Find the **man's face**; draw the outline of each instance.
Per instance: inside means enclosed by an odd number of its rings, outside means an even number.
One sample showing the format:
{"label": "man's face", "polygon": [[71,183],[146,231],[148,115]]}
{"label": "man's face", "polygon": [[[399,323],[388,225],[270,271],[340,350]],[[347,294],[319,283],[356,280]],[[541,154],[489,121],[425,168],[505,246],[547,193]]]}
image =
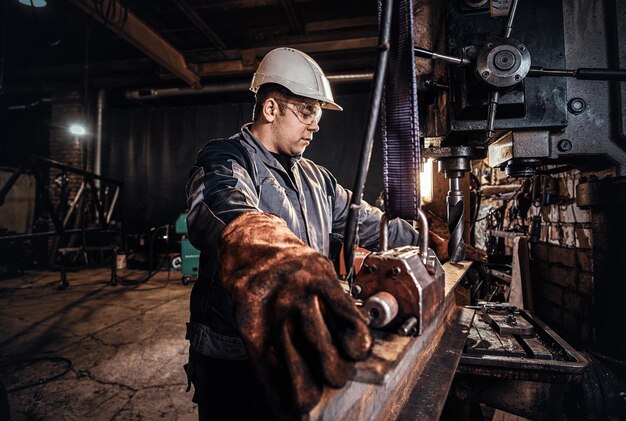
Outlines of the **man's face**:
{"label": "man's face", "polygon": [[318,124],[322,111],[319,102],[311,99],[286,99],[277,97],[273,99],[281,109],[282,113],[277,115],[275,123],[274,142],[274,147],[278,153],[289,156],[297,156],[302,154],[313,138],[313,134],[319,130]]}

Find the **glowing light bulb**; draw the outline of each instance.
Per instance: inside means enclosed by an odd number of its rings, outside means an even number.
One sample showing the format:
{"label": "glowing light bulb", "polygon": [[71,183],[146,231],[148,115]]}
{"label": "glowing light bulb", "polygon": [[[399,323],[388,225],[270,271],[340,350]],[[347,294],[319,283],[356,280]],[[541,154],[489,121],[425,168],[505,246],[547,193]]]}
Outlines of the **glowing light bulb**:
{"label": "glowing light bulb", "polygon": [[81,136],[86,134],[86,130],[84,126],[80,124],[72,124],[69,128],[70,133],[74,135]]}

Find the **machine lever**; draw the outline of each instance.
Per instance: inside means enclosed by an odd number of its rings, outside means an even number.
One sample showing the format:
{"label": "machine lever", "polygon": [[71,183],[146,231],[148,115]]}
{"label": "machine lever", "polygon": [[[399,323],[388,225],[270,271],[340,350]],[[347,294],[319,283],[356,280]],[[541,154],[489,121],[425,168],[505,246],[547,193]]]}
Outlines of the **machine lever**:
{"label": "machine lever", "polygon": [[580,80],[594,80],[617,81],[626,81],[626,69],[591,68],[567,69],[550,69],[537,66],[534,66],[530,68],[527,76],[531,77],[552,76],[556,76],[573,77]]}
{"label": "machine lever", "polygon": [[509,12],[508,18],[507,25],[504,31],[503,37],[505,38],[509,38],[512,31],[512,27],[515,15],[517,8],[518,0],[514,0],[511,5]]}
{"label": "machine lever", "polygon": [[495,90],[489,93],[488,104],[487,130],[487,134],[488,140],[492,138],[494,134],[494,128],[496,112],[497,107],[499,98],[499,91]]}
{"label": "machine lever", "polygon": [[429,50],[417,47],[414,47],[414,52],[415,56],[423,58],[432,59],[437,59],[461,66],[462,67],[468,66],[472,63],[469,59],[450,56],[442,54],[439,54]]}

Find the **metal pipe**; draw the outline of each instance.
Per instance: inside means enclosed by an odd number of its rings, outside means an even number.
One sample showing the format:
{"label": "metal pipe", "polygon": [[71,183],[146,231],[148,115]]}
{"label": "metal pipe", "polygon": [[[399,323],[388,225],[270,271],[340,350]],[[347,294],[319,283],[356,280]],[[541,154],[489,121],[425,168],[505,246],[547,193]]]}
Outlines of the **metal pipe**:
{"label": "metal pipe", "polygon": [[517,8],[518,0],[513,0],[513,2],[510,8],[507,25],[505,30],[504,33],[504,38],[509,38],[512,31],[512,27]]}
{"label": "metal pipe", "polygon": [[47,158],[18,151],[4,146],[0,146],[0,150],[19,157],[25,161],[23,162],[32,162],[41,163],[47,166],[64,170],[83,176],[101,180],[115,185],[122,186],[123,182],[95,174],[92,172],[86,171],[80,168],[72,166]]}
{"label": "metal pipe", "polygon": [[65,229],[65,227],[69,221],[69,220],[82,196],[85,187],[85,183],[86,182],[82,181],[78,191],[72,202],[68,211],[63,221],[63,226]]}
{"label": "metal pipe", "polygon": [[358,168],[346,224],[344,239],[344,257],[349,283],[352,284],[354,249],[354,243],[356,236],[361,200],[368,171],[372,150],[375,130],[382,98],[388,56],[390,47],[389,42],[393,0],[387,0],[384,4],[381,19],[381,29],[379,41],[379,53],[378,53],[375,73],[367,123],[364,133]]}
{"label": "metal pipe", "polygon": [[490,140],[494,134],[494,129],[496,113],[499,97],[499,92],[496,90],[490,92],[488,102],[488,106],[487,129],[487,136]]}
{"label": "metal pipe", "polygon": [[17,170],[15,170],[0,190],[0,206],[4,204],[6,196],[16,182],[20,176],[24,171],[23,167],[24,166],[20,165]]}
{"label": "metal pipe", "polygon": [[74,234],[82,232],[102,231],[103,232],[114,232],[109,230],[104,230],[99,227],[90,227],[86,228],[79,228],[60,231],[52,231],[36,233],[22,234],[9,235],[5,236],[0,236],[0,242],[3,241],[18,240],[35,238],[55,236],[56,235],[63,235]]}
{"label": "metal pipe", "polygon": [[388,247],[388,220],[387,213],[383,213],[380,223],[379,244],[379,251],[387,251]]}
{"label": "metal pipe", "polygon": [[349,82],[370,81],[374,77],[374,73],[353,73],[351,74],[346,74],[328,75],[327,78],[329,81],[337,83],[344,82]]}
{"label": "metal pipe", "polygon": [[549,69],[538,66],[532,66],[529,70],[527,76],[529,77],[552,76],[556,76],[575,77],[575,70],[563,69]]}
{"label": "metal pipe", "polygon": [[463,67],[470,65],[471,61],[467,58],[450,56],[449,55],[439,54],[429,50],[423,48],[415,47],[414,50],[414,55],[418,57],[436,60],[437,59],[440,60]]}
{"label": "metal pipe", "polygon": [[111,203],[107,212],[106,213],[106,222],[107,226],[110,223],[114,209],[115,209],[116,203],[118,199],[120,190],[119,186],[115,186],[115,192]]}
{"label": "metal pipe", "polygon": [[161,98],[194,95],[201,95],[219,93],[244,91],[249,87],[249,83],[243,82],[233,82],[221,84],[205,85],[198,89],[188,88],[174,88],[152,89],[142,89],[126,92],[125,96],[129,99],[136,100],[149,100]]}
{"label": "metal pipe", "polygon": [[[95,153],[94,172],[97,176],[101,174],[101,164],[102,142],[103,120],[103,113],[105,105],[106,95],[106,91],[102,89],[98,91],[97,102],[97,110],[96,133],[96,144]],[[99,187],[100,185],[99,180],[96,180],[96,186]]]}
{"label": "metal pipe", "polygon": [[520,190],[522,186],[521,184],[507,184],[505,185],[482,186],[480,191],[483,197],[488,197],[498,195],[505,193],[514,192]]}
{"label": "metal pipe", "polygon": [[34,107],[43,103],[47,103],[51,102],[51,98],[42,98],[42,99],[34,101],[30,103],[26,104],[20,104],[12,105],[5,107],[9,110],[22,110]]}
{"label": "metal pipe", "polygon": [[426,266],[428,258],[429,241],[429,237],[428,235],[429,231],[429,227],[427,218],[425,212],[420,208],[418,208],[418,212],[420,227],[419,225],[420,239],[420,254],[422,261]]}
{"label": "metal pipe", "polygon": [[[187,88],[189,87],[179,88],[141,89],[126,92],[125,96],[129,99],[136,100],[151,100],[160,98],[173,97],[192,95],[202,95],[233,92],[241,92],[245,91],[249,88],[250,83],[246,81],[241,81],[237,82],[232,82],[217,84],[205,85],[199,88]],[[353,73],[351,74],[345,74],[331,75],[327,76],[328,80],[334,83],[346,83],[353,82],[368,81],[373,78],[373,73]]]}
{"label": "metal pipe", "polygon": [[527,76],[530,77],[555,76],[572,77],[581,80],[592,80],[615,81],[626,81],[626,69],[594,68],[562,69],[552,69],[534,66],[529,69]]}

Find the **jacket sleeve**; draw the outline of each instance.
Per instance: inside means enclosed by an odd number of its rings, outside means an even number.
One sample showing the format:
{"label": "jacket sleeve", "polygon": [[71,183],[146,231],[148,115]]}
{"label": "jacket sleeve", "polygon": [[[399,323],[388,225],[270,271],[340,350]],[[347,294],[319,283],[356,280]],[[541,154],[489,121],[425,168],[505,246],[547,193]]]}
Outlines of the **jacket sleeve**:
{"label": "jacket sleeve", "polygon": [[[377,250],[379,246],[380,223],[383,213],[380,209],[372,206],[365,201],[361,201],[361,207],[358,218],[358,235],[357,239],[358,245],[369,250]],[[337,183],[336,179],[326,170],[322,168],[327,180],[327,188],[332,190],[334,199],[333,212],[333,221],[332,232],[343,235],[345,230],[352,193]],[[399,218],[389,221],[388,234],[388,244],[390,248],[406,245],[416,245],[418,242],[419,234],[408,222]]]}
{"label": "jacket sleeve", "polygon": [[192,168],[186,189],[188,213],[187,222],[189,237],[192,244],[201,251],[217,259],[217,246],[219,237],[224,227],[231,221],[244,212],[258,211],[259,197],[255,183],[254,166],[243,146],[230,139],[219,139],[210,141],[201,149]]}

